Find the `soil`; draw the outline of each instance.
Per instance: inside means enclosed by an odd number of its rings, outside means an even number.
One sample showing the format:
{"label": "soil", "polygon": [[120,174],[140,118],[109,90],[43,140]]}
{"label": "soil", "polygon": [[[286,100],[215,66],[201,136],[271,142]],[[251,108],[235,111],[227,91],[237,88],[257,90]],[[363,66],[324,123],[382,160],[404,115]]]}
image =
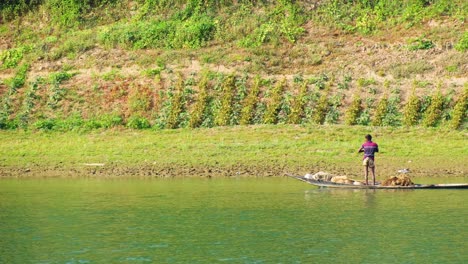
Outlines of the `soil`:
{"label": "soil", "polygon": [[[280,177],[292,175],[302,176],[308,173],[312,173],[320,171],[329,171],[339,175],[346,175],[350,177],[359,179],[362,176],[361,171],[362,167],[340,167],[322,164],[318,166],[300,166],[294,167],[288,166],[266,165],[244,166],[240,165],[232,166],[204,166],[182,165],[146,165],[130,166],[118,165],[90,166],[82,164],[74,167],[69,167],[64,165],[48,166],[35,165],[26,167],[0,167],[0,178],[74,178],[78,177],[103,178],[169,178],[192,177],[204,177],[208,178],[217,177]],[[448,177],[446,176],[461,177],[466,176],[464,171],[453,169],[432,169],[422,169],[412,170],[410,177]],[[395,171],[385,168],[380,168],[377,178],[385,178],[397,175]]]}

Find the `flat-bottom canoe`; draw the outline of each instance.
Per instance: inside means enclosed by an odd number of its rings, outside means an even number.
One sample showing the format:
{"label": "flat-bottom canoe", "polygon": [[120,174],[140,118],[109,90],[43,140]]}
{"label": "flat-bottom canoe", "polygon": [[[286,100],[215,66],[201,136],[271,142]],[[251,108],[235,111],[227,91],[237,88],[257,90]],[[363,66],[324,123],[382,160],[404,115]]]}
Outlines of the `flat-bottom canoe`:
{"label": "flat-bottom canoe", "polygon": [[355,189],[468,189],[468,183],[444,184],[416,184],[408,186],[397,186],[365,185],[360,185],[348,184],[336,183],[327,181],[310,179],[304,177],[296,176],[289,176],[291,177],[311,184],[322,188],[326,187],[327,188],[332,188]]}

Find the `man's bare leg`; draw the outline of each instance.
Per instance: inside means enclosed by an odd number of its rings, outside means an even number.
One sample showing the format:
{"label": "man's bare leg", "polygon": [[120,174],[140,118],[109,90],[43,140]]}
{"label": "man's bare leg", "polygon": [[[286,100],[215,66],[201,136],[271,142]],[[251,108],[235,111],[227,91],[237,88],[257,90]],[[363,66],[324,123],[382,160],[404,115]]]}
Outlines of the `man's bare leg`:
{"label": "man's bare leg", "polygon": [[373,182],[373,185],[376,185],[375,171],[375,167],[372,167],[371,170]]}
{"label": "man's bare leg", "polygon": [[364,167],[365,177],[365,184],[368,185],[368,166],[366,166]]}

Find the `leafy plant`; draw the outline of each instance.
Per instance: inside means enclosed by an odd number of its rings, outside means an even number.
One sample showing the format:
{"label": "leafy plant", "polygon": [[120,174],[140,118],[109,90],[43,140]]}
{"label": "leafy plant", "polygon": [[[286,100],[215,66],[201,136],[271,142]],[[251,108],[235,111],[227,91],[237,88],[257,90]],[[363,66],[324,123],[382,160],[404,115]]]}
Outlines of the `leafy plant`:
{"label": "leafy plant", "polygon": [[205,115],[207,108],[209,100],[209,80],[207,74],[204,74],[198,85],[198,96],[195,103],[190,115],[190,121],[189,126],[193,128],[198,127],[201,125],[205,117]]}
{"label": "leafy plant", "polygon": [[215,119],[215,125],[220,126],[225,126],[230,125],[230,121],[232,117],[233,109],[232,109],[235,90],[235,75],[230,75],[226,77],[222,84],[221,98],[221,102],[219,111]]}
{"label": "leafy plant", "polygon": [[313,122],[317,124],[323,124],[325,121],[329,107],[328,97],[329,93],[330,92],[326,91],[321,94],[321,95],[316,105],[314,110],[315,110],[312,117]]}
{"label": "leafy plant", "polygon": [[466,123],[467,114],[468,106],[468,89],[466,88],[465,88],[458,100],[453,110],[452,118],[450,124],[450,126],[454,129],[458,129],[463,126],[462,125]]}
{"label": "leafy plant", "polygon": [[36,101],[39,97],[37,93],[39,86],[40,85],[44,83],[44,81],[41,77],[37,77],[35,81],[31,83],[29,88],[26,92],[23,104],[21,113],[18,116],[18,121],[20,126],[24,128],[28,128],[27,127],[30,122],[30,117],[36,104]]}
{"label": "leafy plant", "polygon": [[423,122],[424,126],[428,127],[432,127],[436,126],[441,117],[443,110],[444,105],[444,101],[443,96],[439,89],[431,96],[431,102],[425,114]]}
{"label": "leafy plant", "polygon": [[291,107],[291,113],[289,119],[289,123],[294,124],[300,124],[305,116],[305,113],[304,108],[306,104],[307,100],[307,94],[308,90],[307,83],[303,82],[300,86],[298,95],[293,99]]}
{"label": "leafy plant", "polygon": [[5,50],[0,53],[0,60],[2,64],[0,67],[0,69],[6,69],[13,68],[17,67],[23,58],[25,54],[26,53],[31,50],[31,47],[27,46],[21,46],[23,47],[14,48]]}
{"label": "leafy plant", "polygon": [[351,104],[348,108],[345,114],[345,124],[350,125],[355,125],[357,122],[358,118],[362,112],[363,110],[361,104],[362,102],[360,97],[358,96],[360,95],[355,94],[353,97]]}
{"label": "leafy plant", "polygon": [[387,95],[384,95],[379,102],[374,116],[372,124],[375,126],[383,126],[385,117],[387,114],[389,102],[388,97]]}
{"label": "leafy plant", "polygon": [[277,83],[270,92],[269,101],[267,104],[264,119],[264,123],[267,124],[276,124],[278,121],[278,115],[281,109],[283,101],[283,94],[285,87],[285,80],[282,80]]}
{"label": "leafy plant", "polygon": [[252,86],[247,95],[243,101],[243,106],[240,115],[240,123],[241,125],[245,125],[252,124],[255,113],[255,109],[259,102],[260,84],[261,80],[258,76],[254,81]]}
{"label": "leafy plant", "polygon": [[147,119],[146,118],[139,115],[133,115],[135,116],[131,116],[127,121],[127,122],[126,126],[129,128],[136,129],[146,129],[151,127],[151,125]]}
{"label": "leafy plant", "polygon": [[410,41],[410,46],[409,44],[408,49],[412,51],[417,50],[427,50],[435,47],[435,44],[430,40],[423,38],[417,38],[415,39]]}
{"label": "leafy plant", "polygon": [[461,52],[466,52],[468,49],[468,31],[465,31],[462,36],[460,40],[456,43],[455,48],[457,50]]}
{"label": "leafy plant", "polygon": [[401,125],[401,114],[399,110],[400,108],[400,98],[398,94],[393,94],[388,98],[387,112],[382,121],[382,125],[385,126],[389,126],[396,127]]}
{"label": "leafy plant", "polygon": [[408,100],[408,101],[405,106],[403,112],[404,110],[403,121],[404,125],[408,126],[412,126],[418,124],[420,118],[420,114],[421,104],[419,97],[416,94],[414,88]]}
{"label": "leafy plant", "polygon": [[184,91],[183,75],[179,74],[177,82],[174,89],[170,103],[170,110],[165,127],[173,129],[173,128],[177,128],[181,120],[180,119],[180,115],[183,111],[184,106],[183,89]]}

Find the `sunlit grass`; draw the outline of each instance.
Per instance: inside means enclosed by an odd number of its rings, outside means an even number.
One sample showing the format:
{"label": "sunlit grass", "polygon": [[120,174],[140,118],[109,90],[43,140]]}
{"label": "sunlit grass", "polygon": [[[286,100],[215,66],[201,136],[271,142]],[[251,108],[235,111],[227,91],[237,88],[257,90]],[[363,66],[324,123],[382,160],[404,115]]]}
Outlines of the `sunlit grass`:
{"label": "sunlit grass", "polygon": [[359,163],[361,156],[355,152],[363,142],[364,134],[371,133],[380,147],[380,153],[376,156],[379,171],[388,175],[400,168],[408,167],[417,169],[441,171],[447,170],[462,176],[467,169],[466,160],[468,153],[467,137],[465,132],[422,128],[384,128],[336,126],[302,126],[280,125],[278,126],[223,127],[209,129],[151,130],[138,131],[128,130],[119,131],[111,130],[80,134],[71,132],[67,133],[10,132],[6,131],[0,132],[0,161],[3,167],[19,167],[38,166],[51,167],[56,166],[71,168],[87,163],[103,163],[114,166],[133,167],[150,165],[175,167],[179,166],[210,167],[226,168],[233,167],[279,167],[292,173],[310,168],[344,172],[356,174],[362,170]]}

